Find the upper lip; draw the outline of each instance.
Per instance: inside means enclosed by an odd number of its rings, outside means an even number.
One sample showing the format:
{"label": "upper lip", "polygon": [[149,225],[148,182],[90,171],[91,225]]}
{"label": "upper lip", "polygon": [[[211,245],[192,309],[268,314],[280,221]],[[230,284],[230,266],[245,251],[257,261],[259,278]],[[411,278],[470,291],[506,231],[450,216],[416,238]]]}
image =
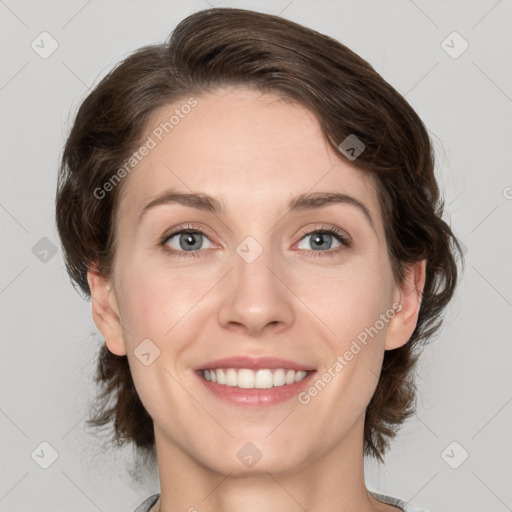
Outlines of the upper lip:
{"label": "upper lip", "polygon": [[242,355],[240,356],[234,356],[207,362],[195,368],[196,371],[201,370],[220,368],[229,368],[250,369],[254,370],[261,369],[292,369],[297,371],[301,370],[306,371],[316,370],[310,366],[298,363],[290,360],[268,356],[252,356]]}

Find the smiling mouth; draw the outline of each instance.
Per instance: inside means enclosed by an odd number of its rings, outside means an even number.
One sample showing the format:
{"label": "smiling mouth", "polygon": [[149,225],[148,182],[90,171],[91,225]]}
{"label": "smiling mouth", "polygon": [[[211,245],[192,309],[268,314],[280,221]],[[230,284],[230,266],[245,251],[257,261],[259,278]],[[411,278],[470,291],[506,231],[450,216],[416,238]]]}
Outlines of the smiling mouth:
{"label": "smiling mouth", "polygon": [[244,389],[268,389],[274,387],[284,386],[300,382],[311,372],[302,370],[297,370],[280,368],[276,369],[263,369],[253,370],[245,368],[215,368],[215,369],[198,370],[199,375],[208,381],[222,385]]}

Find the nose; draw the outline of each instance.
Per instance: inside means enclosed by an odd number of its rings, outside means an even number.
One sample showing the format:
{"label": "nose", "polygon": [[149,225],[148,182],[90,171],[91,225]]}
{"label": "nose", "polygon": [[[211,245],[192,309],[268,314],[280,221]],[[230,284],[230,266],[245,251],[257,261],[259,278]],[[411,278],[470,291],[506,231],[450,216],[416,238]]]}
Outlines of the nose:
{"label": "nose", "polygon": [[270,330],[275,334],[290,327],[295,320],[295,311],[293,305],[293,294],[286,284],[286,270],[277,258],[273,258],[270,250],[264,250],[256,260],[249,262],[235,252],[233,256],[233,268],[222,282],[222,300],[218,313],[218,320],[223,328],[242,333],[255,337],[259,336],[266,330]]}

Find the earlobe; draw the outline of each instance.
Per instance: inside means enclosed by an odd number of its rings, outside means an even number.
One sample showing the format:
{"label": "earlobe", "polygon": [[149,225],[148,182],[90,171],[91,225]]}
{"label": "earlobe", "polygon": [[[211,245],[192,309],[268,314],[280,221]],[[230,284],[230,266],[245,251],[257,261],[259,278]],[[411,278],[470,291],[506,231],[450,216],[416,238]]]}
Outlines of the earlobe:
{"label": "earlobe", "polygon": [[115,291],[111,289],[111,285],[96,271],[90,269],[87,273],[88,282],[91,293],[91,299],[93,318],[96,325],[105,340],[105,343],[109,351],[118,356],[126,355],[126,349],[123,337]]}
{"label": "earlobe", "polygon": [[422,260],[408,265],[404,270],[405,276],[402,283],[398,284],[396,294],[397,294],[396,301],[401,304],[401,308],[396,310],[395,316],[388,325],[385,346],[385,350],[392,350],[400,347],[407,343],[415,330],[421,305],[426,275],[426,260]]}

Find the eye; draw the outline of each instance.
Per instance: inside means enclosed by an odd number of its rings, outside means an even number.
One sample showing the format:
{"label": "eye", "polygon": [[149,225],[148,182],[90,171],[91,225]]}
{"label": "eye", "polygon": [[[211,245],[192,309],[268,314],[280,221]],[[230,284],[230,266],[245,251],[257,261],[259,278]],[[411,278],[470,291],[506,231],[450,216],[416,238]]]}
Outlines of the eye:
{"label": "eye", "polygon": [[[338,229],[333,227],[323,227],[304,232],[301,241],[310,237],[309,242],[310,248],[297,246],[301,249],[317,252],[329,252],[325,256],[336,253],[340,250],[351,245],[351,241],[349,237]],[[314,254],[314,256],[324,256],[319,254]],[[334,244],[334,250],[329,250],[333,248],[333,242]]]}
{"label": "eye", "polygon": [[[334,227],[329,227],[321,226],[309,231],[305,231],[299,243],[298,248],[310,252],[312,257],[325,256],[331,256],[343,249],[351,246],[351,239],[347,234]],[[201,229],[190,226],[185,227],[181,226],[169,234],[165,235],[160,241],[160,245],[168,252],[179,257],[199,257],[202,249],[208,249],[212,247],[212,244],[208,237]],[[310,248],[300,246],[303,240],[310,237],[309,244]],[[203,246],[205,239],[209,245]]]}
{"label": "eye", "polygon": [[[197,256],[194,251],[211,248],[212,245],[205,233],[197,228],[188,227],[184,229],[181,228],[167,235],[162,239],[161,244],[167,250],[180,256]],[[205,239],[210,244],[205,247],[203,245]],[[189,254],[182,254],[184,253],[191,253]]]}

